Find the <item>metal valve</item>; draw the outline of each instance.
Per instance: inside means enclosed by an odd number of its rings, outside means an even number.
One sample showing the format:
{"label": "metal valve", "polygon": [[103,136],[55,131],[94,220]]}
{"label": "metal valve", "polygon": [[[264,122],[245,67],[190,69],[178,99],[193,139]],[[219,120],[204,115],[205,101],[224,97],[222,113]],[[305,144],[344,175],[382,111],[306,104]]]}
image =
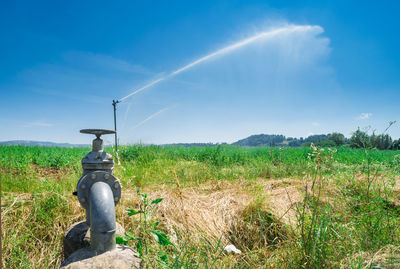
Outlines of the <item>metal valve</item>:
{"label": "metal valve", "polygon": [[114,164],[112,156],[104,151],[103,141],[100,137],[105,134],[114,134],[116,131],[101,129],[84,129],[80,131],[82,133],[95,135],[96,137],[93,141],[92,151],[87,154],[82,160],[83,175],[78,181],[76,194],[80,203],[86,210],[86,223],[90,226],[91,248],[97,253],[101,253],[110,250],[115,249],[116,245],[115,238],[116,231],[115,206],[119,201],[121,197],[121,185],[118,179],[112,175]]}
{"label": "metal valve", "polygon": [[105,171],[112,174],[112,170],[114,166],[114,162],[111,155],[106,153],[104,150],[104,146],[103,141],[100,137],[106,134],[113,134],[116,132],[112,130],[100,129],[84,129],[79,132],[86,134],[92,134],[96,136],[96,139],[93,140],[92,147],[92,151],[87,154],[85,158],[82,159],[83,174],[85,175],[92,172],[100,170]]}
{"label": "metal valve", "polygon": [[100,138],[101,135],[108,134],[115,134],[115,131],[111,130],[103,129],[83,129],[79,131],[81,132],[79,133],[91,134],[95,135],[98,138]]}

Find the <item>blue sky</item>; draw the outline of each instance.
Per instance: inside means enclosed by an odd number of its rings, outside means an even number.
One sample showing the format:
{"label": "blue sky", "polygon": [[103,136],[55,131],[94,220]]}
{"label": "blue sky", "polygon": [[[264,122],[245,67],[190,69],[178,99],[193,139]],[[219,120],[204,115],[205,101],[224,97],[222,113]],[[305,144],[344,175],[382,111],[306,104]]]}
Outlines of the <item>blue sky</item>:
{"label": "blue sky", "polygon": [[[124,143],[233,142],[252,134],[280,134],[297,137],[337,131],[349,136],[359,127],[382,132],[390,121],[399,121],[388,130],[393,138],[400,138],[400,43],[397,1],[157,1],[3,1],[0,10],[1,39],[0,46],[0,141],[20,139],[77,143],[87,143],[92,139],[78,132],[84,128],[113,128],[112,100],[121,98],[157,79],[166,79],[126,99],[118,105],[118,122],[120,141]],[[216,55],[174,76],[167,77],[172,72],[216,51],[264,32],[276,31],[284,29],[271,37],[261,38],[233,50]],[[112,142],[113,138],[108,136],[107,141]]]}

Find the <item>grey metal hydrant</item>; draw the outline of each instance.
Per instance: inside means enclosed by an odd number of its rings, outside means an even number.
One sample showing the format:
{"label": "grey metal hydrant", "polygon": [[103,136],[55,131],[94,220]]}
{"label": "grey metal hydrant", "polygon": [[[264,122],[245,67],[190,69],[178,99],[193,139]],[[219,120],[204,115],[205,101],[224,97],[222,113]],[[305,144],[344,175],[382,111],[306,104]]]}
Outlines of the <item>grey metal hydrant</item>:
{"label": "grey metal hydrant", "polygon": [[115,131],[99,129],[83,129],[81,133],[96,135],[96,139],[93,140],[92,149],[82,160],[83,175],[79,180],[77,184],[77,191],[73,193],[78,196],[79,201],[86,211],[86,221],[82,221],[71,226],[65,234],[64,239],[64,257],[67,257],[79,248],[90,247],[94,252],[99,254],[116,248],[115,240],[116,232],[121,236],[124,232],[123,227],[116,223],[115,212],[115,206],[119,201],[121,197],[121,186],[119,180],[113,176],[114,162],[111,155],[105,152],[103,141],[100,137],[105,134],[111,134]]}
{"label": "grey metal hydrant", "polygon": [[64,257],[65,259],[60,268],[64,269],[77,268],[142,268],[142,261],[135,250],[129,247],[121,245],[116,245],[116,235],[122,236],[125,232],[122,226],[116,223],[115,206],[120,200],[121,196],[121,186],[119,181],[113,174],[114,162],[111,155],[104,151],[103,141],[100,137],[105,134],[113,134],[115,131],[100,129],[85,129],[80,131],[82,133],[95,135],[97,137],[93,141],[92,151],[87,154],[82,160],[83,175],[79,180],[77,184],[77,191],[73,193],[78,197],[79,203],[83,206],[86,211],[86,220],[74,224],[64,233]]}
{"label": "grey metal hydrant", "polygon": [[116,248],[116,229],[115,206],[119,201],[121,197],[121,186],[119,180],[113,176],[114,162],[110,154],[106,153],[104,149],[103,141],[100,137],[105,134],[111,134],[116,132],[110,130],[96,129],[86,129],[79,131],[82,133],[97,135],[93,142],[92,151],[87,154],[82,160],[83,175],[79,180],[77,186],[77,194],[79,202],[86,209],[86,221],[90,227],[90,245],[92,249],[98,253],[102,253]]}

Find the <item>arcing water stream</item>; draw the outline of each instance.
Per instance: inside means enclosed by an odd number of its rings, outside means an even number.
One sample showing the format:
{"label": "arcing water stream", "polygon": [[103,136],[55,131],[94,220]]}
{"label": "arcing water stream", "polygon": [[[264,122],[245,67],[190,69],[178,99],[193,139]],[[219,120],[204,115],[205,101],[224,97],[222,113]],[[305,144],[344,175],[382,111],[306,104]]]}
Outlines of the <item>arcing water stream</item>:
{"label": "arcing water stream", "polygon": [[167,107],[160,110],[151,115],[145,119],[134,126],[131,128],[133,129],[138,127],[142,125],[148,121],[161,114],[175,107],[173,106],[169,106],[171,107]]}
{"label": "arcing water stream", "polygon": [[268,31],[259,33],[249,38],[244,39],[226,47],[209,54],[182,67],[161,78],[155,80],[134,91],[126,96],[120,99],[119,102],[121,102],[134,95],[142,91],[163,81],[176,75],[197,65],[219,55],[227,53],[245,46],[256,41],[263,39],[270,39],[275,37],[281,34],[293,32],[298,31],[304,31],[309,30],[313,28],[320,27],[318,26],[312,26],[308,25],[304,26],[293,26],[289,26],[283,27]]}

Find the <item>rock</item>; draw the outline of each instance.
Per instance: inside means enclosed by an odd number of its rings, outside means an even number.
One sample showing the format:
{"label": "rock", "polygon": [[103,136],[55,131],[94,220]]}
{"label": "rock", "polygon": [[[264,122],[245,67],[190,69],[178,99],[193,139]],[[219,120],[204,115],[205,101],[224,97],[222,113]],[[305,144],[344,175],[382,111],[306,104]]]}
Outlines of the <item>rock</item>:
{"label": "rock", "polygon": [[[65,259],[74,252],[79,249],[89,247],[90,245],[90,228],[85,220],[74,224],[65,232],[64,237],[63,243],[64,249],[64,259]],[[125,232],[124,228],[118,223],[116,223],[116,236],[123,236]]]}
{"label": "rock", "polygon": [[240,254],[242,253],[241,250],[237,249],[234,245],[227,245],[224,249],[225,252],[229,253]]}
{"label": "rock", "polygon": [[140,259],[136,251],[129,247],[121,245],[117,245],[117,248],[114,250],[106,252],[96,256],[96,253],[89,248],[82,248],[76,251],[69,256],[61,265],[60,269],[81,269],[85,268],[102,269],[133,269],[142,268],[142,259]]}

